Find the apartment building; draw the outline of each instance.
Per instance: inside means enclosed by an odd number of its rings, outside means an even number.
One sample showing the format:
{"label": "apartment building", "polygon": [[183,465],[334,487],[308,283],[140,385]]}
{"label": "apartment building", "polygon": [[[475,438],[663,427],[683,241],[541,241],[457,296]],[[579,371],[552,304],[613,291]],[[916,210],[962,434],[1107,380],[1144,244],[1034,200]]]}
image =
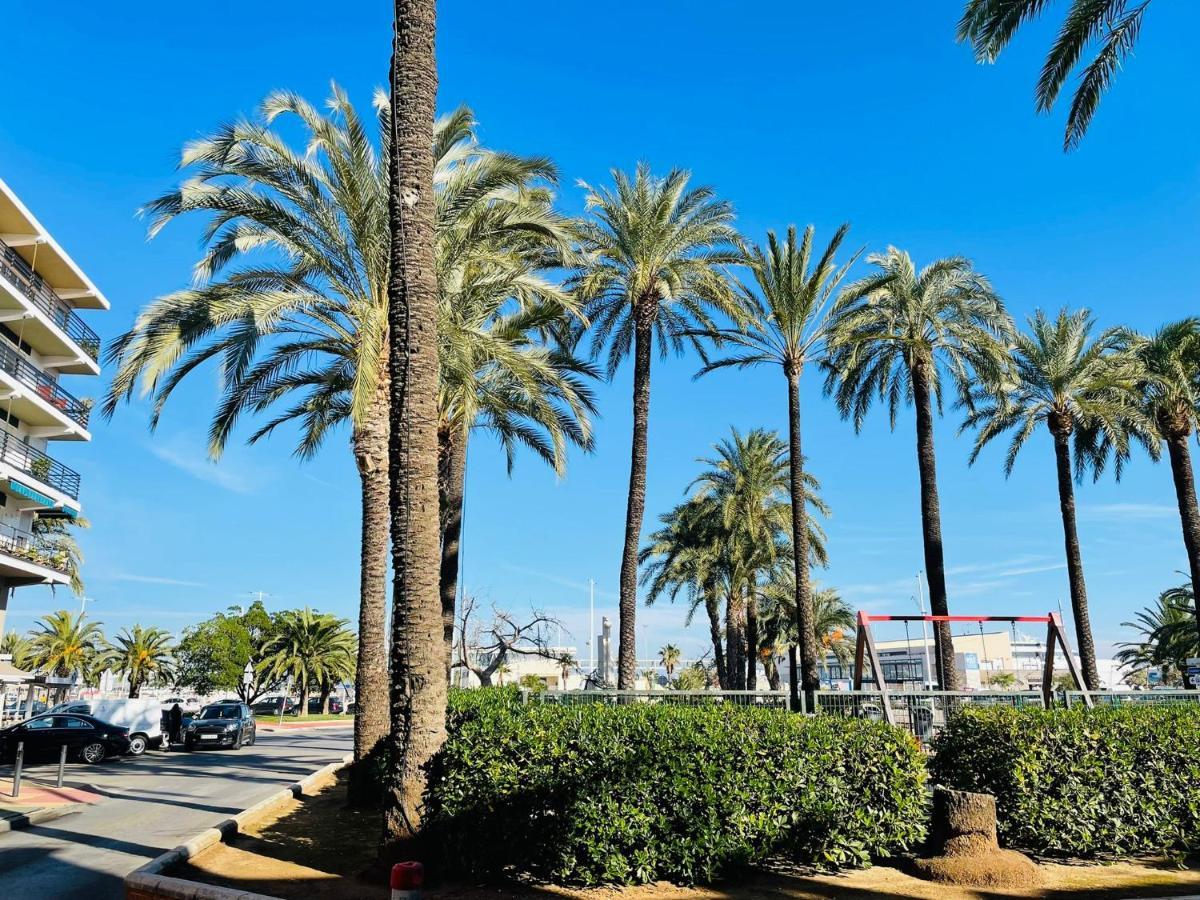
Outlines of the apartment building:
{"label": "apartment building", "polygon": [[80,515],[80,475],[56,456],[61,441],[90,441],[89,422],[93,402],[78,395],[73,381],[68,388],[64,375],[99,376],[101,342],[80,311],[107,310],[110,303],[3,180],[0,179],[0,635],[12,588],[38,584],[65,584],[69,582],[67,554],[39,535],[38,520],[75,519]]}

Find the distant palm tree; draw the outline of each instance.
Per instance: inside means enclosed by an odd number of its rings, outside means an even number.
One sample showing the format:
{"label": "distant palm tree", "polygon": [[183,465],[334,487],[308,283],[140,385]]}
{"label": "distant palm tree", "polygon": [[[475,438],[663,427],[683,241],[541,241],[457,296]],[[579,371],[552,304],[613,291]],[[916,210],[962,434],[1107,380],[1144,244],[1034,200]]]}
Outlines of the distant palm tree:
{"label": "distant palm tree", "polygon": [[1200,596],[1200,519],[1190,447],[1192,439],[1200,429],[1200,318],[1190,318],[1166,325],[1149,339],[1126,329],[1121,332],[1121,344],[1134,354],[1140,366],[1139,387],[1144,413],[1155,423],[1160,437],[1166,444],[1171,465],[1191,579],[1193,596]]}
{"label": "distant palm tree", "polygon": [[280,614],[275,624],[275,633],[264,647],[265,658],[258,665],[273,680],[290,678],[299,692],[299,716],[307,716],[309,694],[315,686],[318,690],[323,682],[335,683],[344,679],[353,672],[356,649],[355,635],[347,628],[347,621],[327,614],[320,614],[306,607],[301,610],[289,610]]}
{"label": "distant palm tree", "polygon": [[673,676],[675,668],[678,664],[682,656],[681,650],[676,646],[672,644],[668,644],[659,650],[659,658],[663,665],[668,679]]}
{"label": "distant palm tree", "polygon": [[1188,583],[1163,591],[1157,598],[1155,604],[1142,610],[1133,622],[1123,622],[1123,626],[1137,631],[1142,636],[1137,640],[1118,644],[1117,659],[1125,665],[1141,669],[1157,665],[1166,669],[1164,680],[1169,679],[1171,669],[1176,676],[1182,677],[1186,671],[1188,658],[1200,655],[1200,638],[1197,637],[1195,596]]}
{"label": "distant palm tree", "polygon": [[35,630],[31,634],[31,651],[29,660],[38,671],[61,678],[66,678],[77,673],[82,677],[89,673],[104,644],[101,623],[87,621],[84,614],[74,614],[66,610],[58,610],[35,623]]}
{"label": "distant palm tree", "polygon": [[735,312],[733,289],[723,267],[739,261],[731,204],[717,199],[711,187],[688,188],[689,173],[676,169],[663,178],[653,177],[647,165],[640,163],[633,177],[613,170],[613,188],[587,188],[586,204],[592,215],[580,225],[581,243],[586,259],[575,282],[593,330],[592,353],[597,357],[607,345],[607,371],[611,379],[624,358],[633,354],[633,427],[630,474],[623,554],[620,572],[618,688],[630,689],[636,676],[636,613],[637,563],[645,500],[651,364],[656,341],[661,356],[672,350],[679,354],[687,343],[703,350],[697,331],[715,330],[712,311]]}
{"label": "distant palm tree", "polygon": [[[933,615],[949,615],[934,446],[934,410],[942,409],[943,375],[949,378],[961,398],[968,399],[975,378],[994,382],[1007,365],[1007,338],[1013,328],[1003,305],[984,276],[974,271],[969,261],[958,256],[941,259],[918,271],[907,253],[891,247],[886,253],[867,257],[880,270],[848,287],[839,299],[831,334],[826,390],[833,391],[840,413],[860,430],[867,412],[874,401],[886,404],[893,429],[901,405],[914,405],[925,566]],[[946,690],[957,690],[960,685],[948,623],[936,622],[938,683]]]}
{"label": "distant palm tree", "polygon": [[170,633],[158,628],[145,628],[136,624],[132,630],[124,629],[117,637],[101,654],[100,664],[129,679],[129,698],[138,698],[142,687],[150,682],[167,683],[174,677],[174,645]]}
{"label": "distant palm tree", "polygon": [[3,637],[0,641],[0,655],[9,655],[12,659],[12,664],[16,669],[25,670],[34,665],[34,654],[32,642],[29,638],[13,631],[4,632]]}
{"label": "distant palm tree", "polygon": [[[831,652],[839,662],[847,665],[853,652],[848,637],[854,634],[855,615],[853,611],[835,588],[820,588],[815,585],[812,593],[813,607],[813,621],[822,664]],[[794,570],[791,566],[781,566],[776,568],[762,590],[765,613],[762,639],[765,645],[792,648],[796,643],[795,616],[792,607],[795,601]]]}
{"label": "distant palm tree", "polygon": [[494,672],[497,678],[497,685],[500,687],[504,687],[505,683],[505,676],[511,673],[512,669],[507,663],[501,663]]}
{"label": "distant palm tree", "polygon": [[557,662],[560,668],[561,680],[561,689],[566,690],[567,681],[572,670],[578,666],[575,656],[569,652],[564,652],[558,656]]}
{"label": "distant palm tree", "polygon": [[[1117,73],[1132,54],[1150,0],[1136,0],[1132,7],[1127,0],[1072,0],[1056,39],[1044,62],[1035,93],[1038,112],[1049,112],[1088,45],[1099,41],[1097,52],[1080,74],[1069,112],[1064,139],[1064,149],[1069,150],[1078,145],[1088,128],[1104,93],[1111,85]],[[1035,18],[1049,5],[1046,0],[968,0],[958,27],[958,40],[971,42],[979,62],[994,62],[1022,25]]]}
{"label": "distant palm tree", "polygon": [[1117,479],[1129,454],[1131,438],[1139,440],[1157,454],[1152,422],[1138,406],[1136,368],[1129,354],[1119,352],[1119,332],[1112,328],[1093,337],[1094,320],[1087,309],[1069,314],[1064,308],[1053,320],[1039,310],[1028,322],[1029,332],[1016,334],[1012,354],[1015,368],[1013,379],[992,388],[983,385],[975,394],[977,405],[962,427],[979,429],[970,459],[973,464],[984,446],[1003,433],[1013,432],[1005,460],[1006,475],[1011,473],[1019,452],[1040,425],[1044,424],[1052,436],[1070,590],[1084,679],[1089,690],[1100,689],[1077,527],[1072,472],[1072,440],[1076,478],[1088,470],[1098,479],[1111,455],[1115,457]]}
{"label": "distant palm tree", "polygon": [[[859,253],[839,265],[835,258],[850,226],[842,225],[818,258],[813,258],[814,227],[808,226],[798,244],[795,227],[790,227],[782,244],[773,232],[768,232],[767,246],[750,248],[745,260],[753,276],[755,288],[741,287],[738,297],[745,325],[720,331],[721,342],[734,347],[734,354],[708,363],[700,374],[728,367],[776,366],[782,371],[788,386],[790,483],[795,576],[796,597],[793,605],[798,635],[802,689],[811,693],[819,688],[817,639],[813,626],[806,503],[802,502],[804,477],[801,431],[800,382],[806,363],[824,361],[831,320],[831,301]],[[792,704],[796,704],[797,672],[793,666],[791,674]]]}

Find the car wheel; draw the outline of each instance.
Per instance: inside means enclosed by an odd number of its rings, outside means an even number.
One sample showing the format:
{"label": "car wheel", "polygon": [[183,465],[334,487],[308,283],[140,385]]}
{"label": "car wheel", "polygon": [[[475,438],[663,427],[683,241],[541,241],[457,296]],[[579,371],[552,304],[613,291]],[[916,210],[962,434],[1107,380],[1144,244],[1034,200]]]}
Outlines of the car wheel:
{"label": "car wheel", "polygon": [[256,728],[251,731],[250,741],[248,742],[250,746],[254,746],[256,743],[257,737],[257,733]]}
{"label": "car wheel", "polygon": [[130,737],[130,744],[128,752],[130,755],[139,756],[146,752],[148,745],[148,739],[143,735],[137,734]]}
{"label": "car wheel", "polygon": [[242,747],[243,743],[243,736],[240,728],[232,745],[232,749],[238,750]]}
{"label": "car wheel", "polygon": [[190,751],[194,750],[195,746],[195,742],[191,738],[187,738],[184,743],[185,750]]}
{"label": "car wheel", "polygon": [[105,748],[103,744],[99,742],[93,742],[83,746],[79,753],[80,759],[84,762],[90,764],[96,764],[102,762],[105,756]]}

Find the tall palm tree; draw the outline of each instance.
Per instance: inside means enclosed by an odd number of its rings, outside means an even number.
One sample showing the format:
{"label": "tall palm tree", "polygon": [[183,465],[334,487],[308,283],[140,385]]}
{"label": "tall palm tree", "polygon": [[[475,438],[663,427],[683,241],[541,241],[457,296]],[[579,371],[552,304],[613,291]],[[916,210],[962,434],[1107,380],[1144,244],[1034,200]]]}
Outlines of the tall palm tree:
{"label": "tall palm tree", "polygon": [[1137,614],[1135,621],[1122,623],[1123,627],[1132,628],[1142,635],[1136,640],[1119,644],[1120,649],[1116,655],[1121,663],[1140,669],[1156,665],[1165,669],[1164,676],[1169,677],[1172,669],[1177,676],[1183,676],[1186,671],[1188,658],[1200,654],[1200,640],[1197,636],[1194,592],[1187,583],[1166,590],[1159,594],[1154,605],[1147,607]]}
{"label": "tall palm tree", "polygon": [[[735,348],[734,355],[710,362],[699,374],[729,367],[776,366],[783,372],[788,388],[790,478],[794,572],[796,629],[799,636],[801,683],[808,695],[819,688],[816,635],[813,626],[812,598],[807,539],[806,503],[802,502],[804,477],[801,431],[800,383],[806,363],[824,359],[831,318],[831,301],[859,253],[839,265],[835,259],[850,226],[843,224],[820,255],[814,259],[814,229],[810,224],[798,243],[795,227],[790,227],[782,244],[773,232],[768,232],[766,248],[756,246],[748,251],[745,261],[753,276],[755,288],[740,287],[738,295],[744,327],[721,330],[720,339]],[[797,706],[797,670],[791,667],[791,687],[793,707]]]}
{"label": "tall palm tree", "polygon": [[58,610],[35,623],[36,630],[31,633],[31,652],[29,660],[36,670],[62,678],[78,673],[82,678],[90,671],[96,658],[104,644],[101,623],[87,621],[84,613],[74,614],[67,610]]}
{"label": "tall palm tree", "polygon": [[1136,369],[1129,355],[1119,352],[1119,332],[1112,328],[1093,337],[1094,321],[1088,310],[1069,313],[1064,308],[1053,320],[1039,310],[1028,322],[1028,333],[1016,333],[1012,352],[1014,367],[1012,379],[978,389],[974,398],[978,404],[962,427],[979,429],[970,460],[973,464],[983,447],[1001,434],[1013,432],[1005,460],[1005,474],[1010,474],[1020,451],[1041,423],[1045,425],[1052,436],[1070,592],[1084,679],[1089,690],[1100,689],[1076,519],[1072,466],[1077,478],[1089,470],[1098,479],[1111,455],[1115,457],[1117,478],[1129,453],[1131,439],[1138,439],[1156,454],[1158,448],[1152,434],[1153,426],[1136,404]]}
{"label": "tall palm tree", "polygon": [[[1072,0],[1058,34],[1044,62],[1035,92],[1037,110],[1044,113],[1052,109],[1068,79],[1089,45],[1099,42],[1095,55],[1080,73],[1068,116],[1064,138],[1064,150],[1074,149],[1083,138],[1104,94],[1135,48],[1149,0],[1136,0],[1131,7],[1129,0]],[[958,40],[972,43],[977,61],[993,63],[1023,24],[1036,18],[1049,4],[1044,0],[968,0],[958,26]]]}
{"label": "tall palm tree", "polygon": [[1191,441],[1200,429],[1200,318],[1190,318],[1166,325],[1151,337],[1147,338],[1128,330],[1121,331],[1122,346],[1134,354],[1139,364],[1139,388],[1144,414],[1156,424],[1158,434],[1167,445],[1188,560],[1193,596],[1200,596],[1200,518],[1190,448]]}
{"label": "tall palm tree", "polygon": [[389,457],[392,479],[391,523],[394,603],[392,620],[390,757],[392,769],[384,816],[384,840],[407,842],[421,834],[428,764],[445,740],[447,687],[444,621],[439,585],[440,573],[438,470],[438,310],[433,149],[437,72],[435,61],[436,3],[432,0],[395,0],[393,46],[389,81],[392,115],[390,122],[388,198],[389,227],[388,342],[391,382]]}
{"label": "tall palm tree", "polygon": [[[856,430],[860,430],[866,413],[876,400],[886,404],[893,430],[901,405],[910,404],[915,408],[917,457],[921,492],[921,512],[925,567],[929,585],[931,613],[945,617],[948,611],[934,444],[934,410],[942,411],[943,378],[949,379],[961,398],[968,399],[974,378],[995,382],[1007,363],[1006,342],[1012,323],[988,281],[961,256],[938,259],[918,272],[909,255],[891,246],[886,253],[867,257],[879,271],[851,285],[840,295],[831,332],[826,390],[833,392],[842,417],[852,419]],[[936,622],[938,683],[947,691],[960,687],[948,623]]]}
{"label": "tall palm tree", "polygon": [[3,637],[0,641],[0,655],[9,655],[13,666],[18,669],[25,670],[34,665],[34,652],[31,638],[12,631],[4,632]]}
{"label": "tall palm tree", "polygon": [[682,653],[678,647],[672,644],[668,644],[659,650],[659,658],[663,665],[668,678],[672,677],[675,669],[681,659]]}
{"label": "tall palm tree", "polygon": [[633,434],[623,553],[620,572],[618,688],[631,689],[636,677],[636,611],[637,563],[645,500],[651,364],[656,341],[661,356],[671,350],[680,354],[688,342],[704,355],[699,331],[714,331],[713,310],[734,314],[734,292],[723,266],[739,262],[731,204],[717,199],[711,187],[688,188],[689,173],[676,169],[663,178],[655,178],[643,162],[632,177],[614,169],[612,189],[587,187],[586,205],[593,215],[580,225],[581,246],[586,258],[575,282],[593,328],[592,353],[597,357],[607,345],[607,369],[610,379],[626,356],[633,355]]}
{"label": "tall palm tree", "polygon": [[271,680],[290,678],[299,692],[299,716],[307,716],[309,695],[315,686],[319,690],[322,684],[340,682],[353,671],[356,651],[354,634],[347,629],[347,621],[328,614],[321,614],[306,607],[301,610],[287,610],[279,615],[275,624],[275,632],[264,648],[264,659],[258,664]]}
{"label": "tall palm tree", "polygon": [[158,628],[145,628],[136,624],[131,631],[125,628],[101,654],[100,664],[129,679],[129,698],[139,698],[141,688],[146,684],[156,681],[160,683],[168,681],[174,677],[174,648],[171,633]]}

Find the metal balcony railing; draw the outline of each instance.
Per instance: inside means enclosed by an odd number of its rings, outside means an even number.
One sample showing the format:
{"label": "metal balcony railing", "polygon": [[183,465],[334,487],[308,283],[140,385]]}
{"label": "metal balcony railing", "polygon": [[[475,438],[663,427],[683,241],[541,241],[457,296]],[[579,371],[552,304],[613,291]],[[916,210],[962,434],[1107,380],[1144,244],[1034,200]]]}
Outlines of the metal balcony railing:
{"label": "metal balcony railing", "polygon": [[69,567],[68,553],[60,549],[40,547],[32,535],[18,530],[7,524],[0,524],[0,552],[56,571],[66,573]]}
{"label": "metal balcony railing", "polygon": [[94,361],[99,361],[101,342],[97,334],[47,285],[42,277],[33,271],[25,260],[10,247],[0,241],[0,272],[16,285],[20,291],[54,322],[63,331]]}
{"label": "metal balcony railing", "polygon": [[80,484],[80,477],[78,473],[54,459],[42,451],[28,445],[17,436],[4,430],[0,435],[0,461],[60,491],[73,499],[78,499]]}
{"label": "metal balcony railing", "polygon": [[8,344],[0,342],[0,369],[12,376],[82,427],[87,427],[91,406],[82,401],[75,397]]}

